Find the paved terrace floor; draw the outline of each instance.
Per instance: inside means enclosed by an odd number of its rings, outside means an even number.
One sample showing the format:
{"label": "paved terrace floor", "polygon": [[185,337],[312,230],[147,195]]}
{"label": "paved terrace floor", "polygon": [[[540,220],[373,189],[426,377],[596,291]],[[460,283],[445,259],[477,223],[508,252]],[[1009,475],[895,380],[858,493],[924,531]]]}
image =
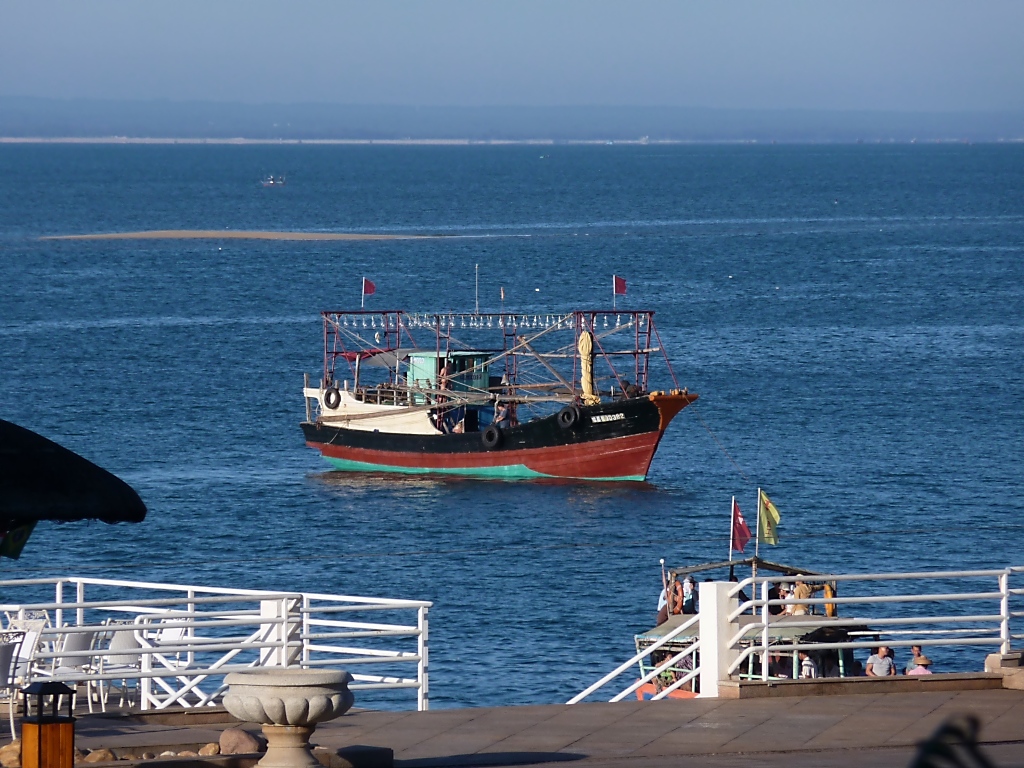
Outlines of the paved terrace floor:
{"label": "paved terrace floor", "polygon": [[[582,768],[644,766],[774,767],[779,766],[909,766],[917,743],[927,738],[950,716],[969,713],[980,718],[983,749],[997,766],[1024,766],[1024,691],[994,690],[870,694],[742,700],[709,699],[439,710],[421,713],[357,711],[319,727],[312,740],[332,749],[355,745],[391,747],[398,768],[430,768],[434,766],[576,765]],[[79,745],[88,748],[194,745],[216,740],[225,723],[189,726],[127,724],[111,718],[86,717],[79,720]]]}

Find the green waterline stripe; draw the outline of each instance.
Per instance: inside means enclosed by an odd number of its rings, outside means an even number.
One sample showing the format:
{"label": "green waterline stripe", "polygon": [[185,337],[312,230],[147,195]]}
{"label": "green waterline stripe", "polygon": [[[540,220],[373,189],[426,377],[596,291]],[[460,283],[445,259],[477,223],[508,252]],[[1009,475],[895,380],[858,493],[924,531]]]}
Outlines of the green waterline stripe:
{"label": "green waterline stripe", "polygon": [[487,467],[435,468],[409,467],[353,461],[324,456],[328,463],[338,470],[368,472],[384,472],[414,475],[437,474],[508,480],[548,478],[605,481],[644,481],[644,476],[594,477],[581,478],[556,476],[534,471],[522,464],[515,464]]}

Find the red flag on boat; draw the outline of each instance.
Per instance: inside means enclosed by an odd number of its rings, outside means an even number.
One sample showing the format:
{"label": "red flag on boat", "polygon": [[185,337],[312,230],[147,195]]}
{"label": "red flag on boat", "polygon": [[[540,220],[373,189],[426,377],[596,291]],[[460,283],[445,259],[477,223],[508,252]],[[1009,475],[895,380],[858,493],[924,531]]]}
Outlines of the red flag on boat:
{"label": "red flag on boat", "polygon": [[745,546],[752,537],[751,533],[747,524],[741,513],[739,506],[734,497],[732,508],[732,550],[739,552],[743,552]]}
{"label": "red flag on boat", "polygon": [[613,274],[613,295],[626,295],[627,290],[626,287],[626,280]]}
{"label": "red flag on boat", "polygon": [[363,295],[371,295],[375,294],[375,284],[371,281],[364,277],[363,282],[362,291]]}

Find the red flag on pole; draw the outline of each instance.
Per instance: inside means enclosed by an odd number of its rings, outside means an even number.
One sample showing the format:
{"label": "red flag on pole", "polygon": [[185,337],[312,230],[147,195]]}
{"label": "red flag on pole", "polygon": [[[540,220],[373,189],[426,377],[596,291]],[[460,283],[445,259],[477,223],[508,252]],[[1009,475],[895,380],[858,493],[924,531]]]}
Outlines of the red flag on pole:
{"label": "red flag on pole", "polygon": [[375,294],[375,284],[369,280],[364,277],[363,282],[362,293],[365,295],[371,295]]}
{"label": "red flag on pole", "polygon": [[626,280],[613,274],[613,291],[614,295],[626,295],[627,290],[626,287]]}
{"label": "red flag on pole", "polygon": [[741,513],[739,505],[734,498],[732,512],[732,550],[739,552],[743,552],[745,546],[752,537],[751,533],[747,524]]}

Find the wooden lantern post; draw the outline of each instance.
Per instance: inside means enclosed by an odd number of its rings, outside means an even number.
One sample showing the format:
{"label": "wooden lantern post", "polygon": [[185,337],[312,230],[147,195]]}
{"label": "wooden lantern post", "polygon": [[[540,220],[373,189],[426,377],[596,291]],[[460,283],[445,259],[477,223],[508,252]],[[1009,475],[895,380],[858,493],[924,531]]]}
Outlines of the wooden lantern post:
{"label": "wooden lantern post", "polygon": [[[75,719],[72,715],[73,689],[60,682],[36,682],[22,690],[24,711],[22,722],[22,768],[73,768],[74,758],[74,725]],[[61,696],[67,696],[67,716],[59,715],[58,708]],[[45,700],[50,697],[49,708]]]}

